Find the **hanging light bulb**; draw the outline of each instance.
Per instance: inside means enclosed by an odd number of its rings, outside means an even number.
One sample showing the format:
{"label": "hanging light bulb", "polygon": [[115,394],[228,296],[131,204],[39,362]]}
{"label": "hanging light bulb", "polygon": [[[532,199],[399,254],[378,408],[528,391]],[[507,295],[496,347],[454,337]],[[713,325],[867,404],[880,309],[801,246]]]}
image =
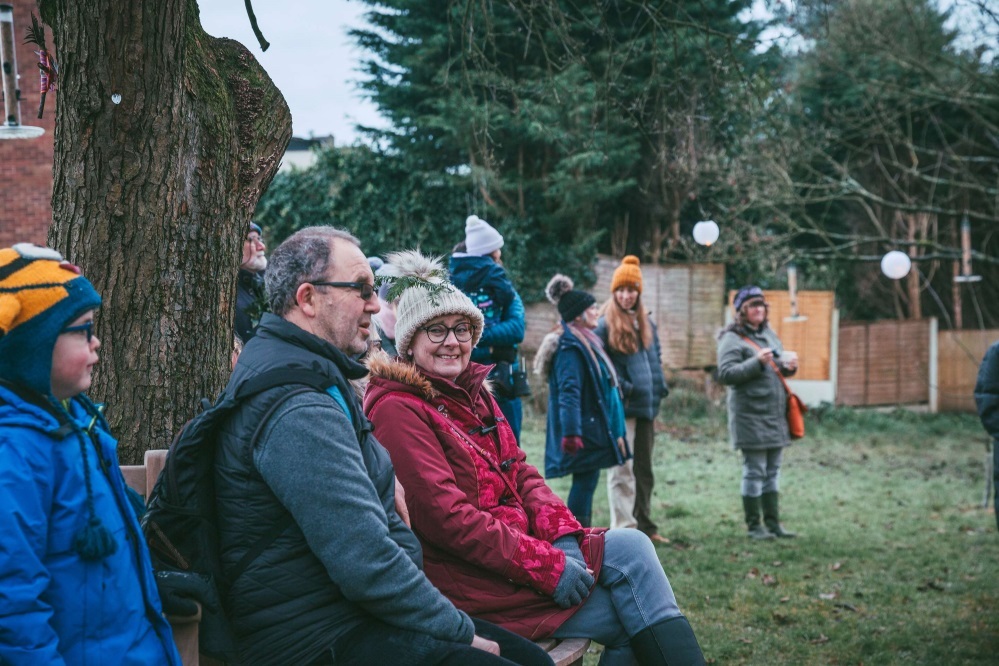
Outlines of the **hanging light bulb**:
{"label": "hanging light bulb", "polygon": [[912,264],[909,256],[901,251],[894,250],[885,254],[881,261],[881,270],[886,277],[896,280],[903,278],[909,273]]}
{"label": "hanging light bulb", "polygon": [[719,228],[716,222],[712,220],[698,221],[693,228],[693,238],[699,244],[706,246],[710,246],[719,238]]}

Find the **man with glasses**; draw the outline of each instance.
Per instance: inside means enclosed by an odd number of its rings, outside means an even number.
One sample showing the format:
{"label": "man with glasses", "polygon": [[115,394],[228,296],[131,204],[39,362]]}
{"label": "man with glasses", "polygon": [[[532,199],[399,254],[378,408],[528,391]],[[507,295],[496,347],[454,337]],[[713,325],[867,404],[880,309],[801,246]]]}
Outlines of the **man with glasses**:
{"label": "man with glasses", "polygon": [[244,345],[252,337],[265,308],[264,277],[267,266],[266,246],[262,239],[262,231],[260,226],[250,221],[242,246],[242,254],[237,283],[237,296],[234,326],[235,334]]}
{"label": "man with glasses", "polygon": [[[216,489],[221,560],[224,571],[243,570],[230,584],[227,605],[244,664],[421,663],[453,663],[452,652],[471,646],[495,653],[498,645],[477,636],[471,619],[452,605],[423,575],[421,546],[396,509],[394,472],[388,454],[376,440],[348,381],[363,377],[367,370],[351,358],[366,350],[373,315],[379,311],[370,265],[352,234],[330,227],[311,227],[295,233],[273,252],[265,281],[270,309],[238,360],[225,393],[233,394],[255,377],[281,368],[320,375],[329,387],[324,391],[290,384],[259,393],[243,403],[224,429],[216,458]],[[371,634],[373,625],[386,638],[375,645],[356,636]],[[378,661],[370,660],[370,650],[378,650]],[[255,549],[250,565],[240,566]],[[481,664],[493,656],[483,651]]]}

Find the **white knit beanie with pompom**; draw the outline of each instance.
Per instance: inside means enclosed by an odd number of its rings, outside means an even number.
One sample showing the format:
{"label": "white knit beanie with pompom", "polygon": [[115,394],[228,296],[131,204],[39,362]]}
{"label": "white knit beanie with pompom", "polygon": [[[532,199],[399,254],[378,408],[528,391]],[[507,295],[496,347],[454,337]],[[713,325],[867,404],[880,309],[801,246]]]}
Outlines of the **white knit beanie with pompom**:
{"label": "white knit beanie with pompom", "polygon": [[466,219],[465,236],[466,254],[476,256],[485,256],[503,247],[504,240],[501,234],[487,222],[475,215],[471,215]]}
{"label": "white knit beanie with pompom", "polygon": [[395,328],[397,349],[400,357],[408,356],[411,341],[419,329],[435,318],[446,315],[459,314],[467,316],[475,329],[471,342],[473,347],[479,342],[484,326],[484,319],[480,311],[465,294],[446,279],[447,273],[439,258],[425,256],[415,249],[391,254],[386,257],[388,263],[394,267],[396,279],[416,278],[410,286],[406,287],[399,296],[396,307],[397,319]]}

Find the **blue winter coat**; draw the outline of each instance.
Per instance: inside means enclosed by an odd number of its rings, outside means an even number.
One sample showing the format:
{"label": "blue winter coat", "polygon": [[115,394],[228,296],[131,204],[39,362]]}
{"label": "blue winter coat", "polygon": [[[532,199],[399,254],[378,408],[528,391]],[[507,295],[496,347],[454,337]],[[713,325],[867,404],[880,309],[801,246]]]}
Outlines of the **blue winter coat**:
{"label": "blue winter coat", "polygon": [[[568,327],[564,327],[553,360],[550,374],[546,441],[545,476],[551,478],[619,465],[631,456],[622,453],[617,444],[617,439],[625,435],[623,410],[619,396],[612,394],[617,388],[609,385],[609,376],[607,371],[598,367],[590,354]],[[565,454],[561,448],[562,437],[575,435],[583,438],[584,448],[575,455]]]}
{"label": "blue winter coat", "polygon": [[[0,385],[0,663],[7,665],[69,664],[180,665],[171,630],[162,612],[146,545],[128,499],[116,455],[116,441],[108,434],[106,421],[96,416],[96,444],[84,431],[97,413],[87,398],[75,397],[69,406],[73,422],[62,429],[54,414],[25,400]],[[117,550],[103,560],[83,561],[73,548],[74,538],[88,518],[84,463],[88,466],[95,512],[117,542]],[[82,434],[88,451],[85,463],[77,433]]]}
{"label": "blue winter coat", "polygon": [[468,295],[482,312],[485,322],[483,334],[472,354],[471,361],[483,364],[492,364],[498,361],[515,361],[517,345],[523,341],[525,333],[525,312],[523,304],[504,268],[488,256],[451,256],[449,269],[452,283]]}
{"label": "blue winter coat", "polygon": [[600,317],[595,333],[603,340],[607,353],[615,365],[624,399],[625,415],[630,418],[654,420],[658,414],[661,400],[669,394],[662,368],[661,351],[656,325],[650,321],[653,343],[649,348],[641,348],[630,355],[614,351],[608,344],[608,333],[605,317]]}

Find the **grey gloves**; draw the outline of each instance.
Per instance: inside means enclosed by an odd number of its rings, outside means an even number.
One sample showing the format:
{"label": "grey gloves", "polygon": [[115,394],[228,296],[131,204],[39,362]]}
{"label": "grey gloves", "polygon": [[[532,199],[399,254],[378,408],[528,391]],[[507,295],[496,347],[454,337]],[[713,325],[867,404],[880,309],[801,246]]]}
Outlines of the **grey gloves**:
{"label": "grey gloves", "polygon": [[579,605],[588,596],[590,589],[594,583],[594,578],[587,570],[586,564],[576,538],[568,535],[559,538],[552,544],[565,553],[565,567],[553,594],[553,598],[557,605],[564,609]]}

